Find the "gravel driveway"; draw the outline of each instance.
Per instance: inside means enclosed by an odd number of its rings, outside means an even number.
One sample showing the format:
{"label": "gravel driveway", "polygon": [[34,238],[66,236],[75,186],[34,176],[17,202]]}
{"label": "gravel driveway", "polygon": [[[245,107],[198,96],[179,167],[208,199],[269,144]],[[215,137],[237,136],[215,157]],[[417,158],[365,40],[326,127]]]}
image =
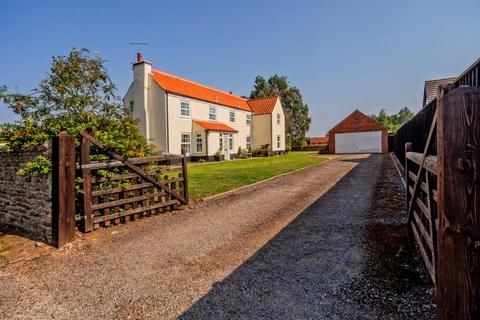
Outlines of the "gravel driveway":
{"label": "gravel driveway", "polygon": [[259,184],[176,213],[156,216],[122,226],[102,230],[86,235],[69,249],[55,252],[30,261],[9,265],[0,269],[0,317],[4,319],[126,319],[165,319],[339,319],[434,319],[429,281],[414,249],[407,242],[403,225],[404,213],[402,190],[389,156],[373,155],[369,156],[346,156]]}

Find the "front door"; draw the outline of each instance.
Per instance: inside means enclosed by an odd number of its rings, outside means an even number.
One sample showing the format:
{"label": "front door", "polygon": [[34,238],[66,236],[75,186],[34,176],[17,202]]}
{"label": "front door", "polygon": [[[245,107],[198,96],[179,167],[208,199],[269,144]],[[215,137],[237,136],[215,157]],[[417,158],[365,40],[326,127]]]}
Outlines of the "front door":
{"label": "front door", "polygon": [[226,160],[230,160],[230,135],[225,133],[224,135],[223,133],[223,147],[222,147],[224,155],[224,159]]}

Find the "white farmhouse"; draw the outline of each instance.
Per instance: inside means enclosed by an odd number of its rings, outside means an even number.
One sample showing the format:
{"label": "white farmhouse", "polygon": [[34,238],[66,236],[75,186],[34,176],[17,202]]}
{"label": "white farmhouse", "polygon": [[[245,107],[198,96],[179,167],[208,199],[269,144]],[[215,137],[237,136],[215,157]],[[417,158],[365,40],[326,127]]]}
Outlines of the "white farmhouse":
{"label": "white farmhouse", "polygon": [[181,154],[182,149],[186,150],[188,156],[193,159],[212,159],[217,152],[221,152],[226,158],[235,157],[238,149],[258,148],[266,146],[276,153],[285,151],[285,115],[279,96],[259,99],[247,99],[188,80],[153,69],[150,62],[143,60],[140,53],[137,61],[133,66],[134,79],[123,100],[124,106],[133,108],[134,117],[140,120],[140,129],[144,136],[154,144],[159,151],[168,154]]}

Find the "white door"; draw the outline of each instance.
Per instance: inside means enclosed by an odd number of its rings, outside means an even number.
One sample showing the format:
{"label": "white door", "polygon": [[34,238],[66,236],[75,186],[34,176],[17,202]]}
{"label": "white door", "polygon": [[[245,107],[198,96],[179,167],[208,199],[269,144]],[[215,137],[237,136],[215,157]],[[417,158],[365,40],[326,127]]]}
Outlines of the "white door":
{"label": "white door", "polygon": [[229,148],[230,140],[229,142],[230,135],[228,134],[223,134],[223,146],[224,160],[230,160],[230,152]]}
{"label": "white door", "polygon": [[335,153],[382,153],[382,131],[371,131],[369,132],[363,132],[341,133],[335,133]]}

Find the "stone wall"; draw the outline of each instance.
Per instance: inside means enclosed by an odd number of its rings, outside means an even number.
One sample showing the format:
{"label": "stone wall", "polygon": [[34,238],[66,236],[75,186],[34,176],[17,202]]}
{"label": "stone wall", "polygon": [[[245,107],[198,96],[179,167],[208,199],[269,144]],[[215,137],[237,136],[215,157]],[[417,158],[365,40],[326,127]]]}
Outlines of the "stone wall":
{"label": "stone wall", "polygon": [[52,179],[51,174],[41,177],[19,177],[16,172],[28,162],[33,160],[40,154],[44,154],[51,159],[51,148],[47,147],[43,147],[35,150],[6,153],[0,151],[0,230],[4,232],[18,234],[33,239],[43,241],[48,243],[52,243]]}

